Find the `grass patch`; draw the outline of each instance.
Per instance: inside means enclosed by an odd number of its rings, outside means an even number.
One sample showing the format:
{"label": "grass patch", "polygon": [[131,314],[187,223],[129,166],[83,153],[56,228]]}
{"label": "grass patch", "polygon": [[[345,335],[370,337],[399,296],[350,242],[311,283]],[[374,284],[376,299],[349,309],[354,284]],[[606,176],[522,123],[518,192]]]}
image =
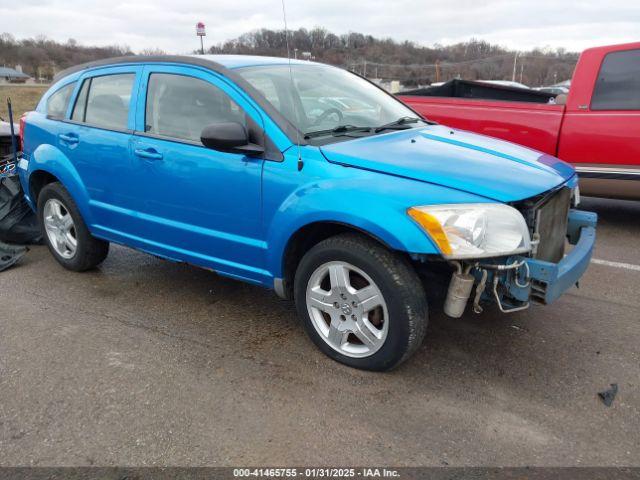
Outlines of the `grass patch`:
{"label": "grass patch", "polygon": [[14,117],[14,121],[16,124],[23,113],[34,109],[42,95],[50,87],[47,85],[39,85],[35,86],[27,85],[0,85],[0,116],[3,120],[8,121],[7,97],[11,97]]}

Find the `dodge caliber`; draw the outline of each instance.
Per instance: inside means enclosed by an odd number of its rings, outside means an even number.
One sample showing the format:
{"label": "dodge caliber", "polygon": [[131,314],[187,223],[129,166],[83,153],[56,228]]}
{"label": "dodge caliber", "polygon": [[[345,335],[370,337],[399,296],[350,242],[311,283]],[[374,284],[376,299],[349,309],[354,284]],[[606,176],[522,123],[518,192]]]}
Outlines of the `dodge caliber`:
{"label": "dodge caliber", "polygon": [[[264,57],[215,55],[124,57],[90,63],[61,72],[34,110],[21,119],[22,152],[18,169],[27,200],[36,211],[51,255],[64,267],[78,272],[94,268],[107,257],[110,242],[125,245],[169,260],[193,264],[239,280],[267,287],[293,302],[305,331],[321,351],[339,362],[361,369],[388,370],[410,357],[420,345],[427,331],[428,308],[440,308],[452,318],[490,306],[503,312],[523,311],[533,303],[549,305],[581,278],[589,263],[595,240],[596,214],[575,209],[580,200],[574,168],[554,157],[507,142],[439,125],[427,120],[369,81],[339,68],[311,62]],[[433,295],[440,283],[444,295]]]}

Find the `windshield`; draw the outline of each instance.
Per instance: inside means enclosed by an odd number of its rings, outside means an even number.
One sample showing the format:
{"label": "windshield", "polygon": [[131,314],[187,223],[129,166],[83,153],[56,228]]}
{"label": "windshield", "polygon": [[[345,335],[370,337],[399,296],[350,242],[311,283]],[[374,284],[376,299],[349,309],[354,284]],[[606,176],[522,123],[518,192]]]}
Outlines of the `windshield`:
{"label": "windshield", "polygon": [[257,90],[293,125],[297,128],[306,139],[320,137],[325,142],[336,136],[357,130],[359,135],[378,133],[383,130],[374,131],[378,127],[400,122],[404,128],[412,128],[404,124],[415,122],[417,117],[415,113],[393,97],[360,77],[341,69],[325,65],[311,64],[307,65],[291,64],[292,76],[288,65],[247,67],[236,71]]}

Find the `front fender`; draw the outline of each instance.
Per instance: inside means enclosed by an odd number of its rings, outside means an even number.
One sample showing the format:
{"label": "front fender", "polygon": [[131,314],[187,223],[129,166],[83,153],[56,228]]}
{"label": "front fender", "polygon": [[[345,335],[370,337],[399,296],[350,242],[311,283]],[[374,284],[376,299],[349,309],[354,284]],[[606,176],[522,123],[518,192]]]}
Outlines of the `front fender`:
{"label": "front fender", "polygon": [[47,172],[57,178],[67,190],[75,202],[87,226],[93,224],[91,214],[88,208],[89,202],[89,195],[81,180],[76,168],[66,155],[56,147],[49,144],[41,144],[33,151],[29,157],[27,170],[21,176],[26,198],[35,211],[37,207],[34,197],[32,199],[31,182],[32,176],[39,171]]}
{"label": "front fender", "polygon": [[410,206],[424,203],[417,200],[413,203],[408,199],[370,189],[365,179],[360,180],[352,179],[348,181],[341,179],[314,182],[296,190],[283,201],[268,224],[267,240],[269,247],[267,251],[267,259],[268,269],[278,278],[282,276],[283,265],[282,261],[290,238],[299,230],[309,224],[320,222],[340,223],[362,231],[378,239],[392,249],[411,253],[430,254],[439,254],[439,250],[423,230],[405,212]]}

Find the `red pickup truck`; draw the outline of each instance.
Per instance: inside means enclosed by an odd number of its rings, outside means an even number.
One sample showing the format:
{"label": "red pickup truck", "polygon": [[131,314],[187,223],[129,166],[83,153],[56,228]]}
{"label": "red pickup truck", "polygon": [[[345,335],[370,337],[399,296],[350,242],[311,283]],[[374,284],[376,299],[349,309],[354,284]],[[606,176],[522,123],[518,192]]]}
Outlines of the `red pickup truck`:
{"label": "red pickup truck", "polygon": [[518,101],[490,100],[486,99],[445,97],[419,91],[399,94],[402,100],[423,116],[449,126],[508,140],[555,156],[574,165],[579,174],[581,194],[617,198],[640,199],[640,42],[587,49],[582,53],[575,69],[569,94],[559,96],[547,103],[541,103],[531,92]]}

